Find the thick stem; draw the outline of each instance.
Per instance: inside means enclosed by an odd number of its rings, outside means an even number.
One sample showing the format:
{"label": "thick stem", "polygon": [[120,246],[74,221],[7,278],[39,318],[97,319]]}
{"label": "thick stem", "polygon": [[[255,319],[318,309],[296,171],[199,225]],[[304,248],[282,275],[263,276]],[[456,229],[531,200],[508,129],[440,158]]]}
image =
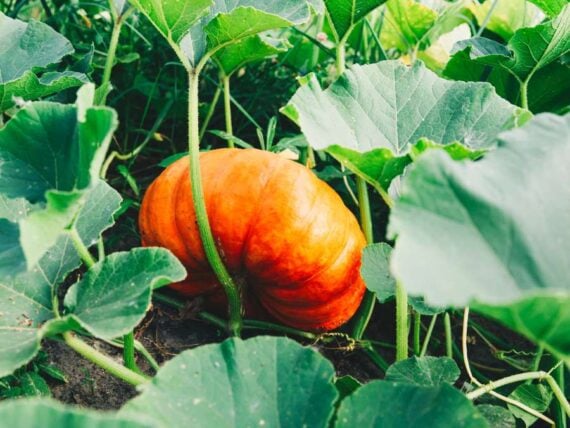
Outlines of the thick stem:
{"label": "thick stem", "polygon": [[406,292],[402,284],[398,281],[396,284],[396,355],[396,361],[400,361],[408,358],[408,300]]}
{"label": "thick stem", "polygon": [[421,330],[421,316],[418,312],[414,312],[414,329],[413,336],[414,354],[415,356],[419,356],[421,352],[421,340],[420,336]]}
{"label": "thick stem", "polygon": [[[222,75],[222,80],[224,95],[224,113],[225,117],[226,133],[231,136],[233,136],[232,114],[231,105],[230,77],[231,76]],[[228,142],[228,147],[234,148],[234,144],[233,140],[229,139]]]}
{"label": "thick stem", "polygon": [[446,312],[444,316],[445,341],[446,345],[446,356],[449,358],[453,358],[453,341],[450,316],[448,312]]}
{"label": "thick stem", "polygon": [[136,364],[135,357],[134,333],[132,331],[124,336],[123,339],[123,356],[124,366],[131,370],[136,372],[140,372]]}
{"label": "thick stem", "polygon": [[142,375],[138,374],[116,362],[112,359],[93,348],[70,332],[66,332],[62,336],[67,345],[88,360],[102,368],[114,376],[123,380],[126,382],[136,386],[146,383],[149,379]]}
{"label": "thick stem", "polygon": [[212,233],[207,213],[202,185],[200,169],[199,134],[199,112],[198,108],[199,94],[199,70],[189,69],[189,116],[188,123],[191,188],[194,207],[196,215],[196,220],[205,254],[216,276],[223,288],[227,297],[229,306],[229,330],[233,336],[240,336],[242,325],[242,318],[241,314],[242,308],[240,293],[225,266],[216,246],[215,240]]}
{"label": "thick stem", "polygon": [[215,111],[218,101],[222,91],[221,87],[217,86],[213,97],[211,102],[207,113],[203,121],[201,126],[199,135],[200,141],[202,140]]}
{"label": "thick stem", "polygon": [[104,69],[101,85],[104,91],[100,101],[100,105],[105,105],[107,97],[109,91],[105,89],[110,83],[111,75],[115,60],[119,39],[120,34],[122,27],[123,19],[119,15],[114,21],[113,30],[111,36],[110,42]]}

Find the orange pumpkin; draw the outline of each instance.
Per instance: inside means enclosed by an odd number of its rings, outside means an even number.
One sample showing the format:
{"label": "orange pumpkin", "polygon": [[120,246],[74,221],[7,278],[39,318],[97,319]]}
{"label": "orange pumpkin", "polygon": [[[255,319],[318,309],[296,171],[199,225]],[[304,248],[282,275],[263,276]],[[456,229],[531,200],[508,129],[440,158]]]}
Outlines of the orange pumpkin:
{"label": "orange pumpkin", "polygon": [[[344,324],[357,310],[365,290],[359,271],[365,239],[353,214],[346,208],[338,195],[324,182],[316,177],[309,169],[273,153],[257,150],[220,149],[202,153],[200,159],[205,201],[211,227],[220,253],[229,271],[241,286],[247,300],[256,300],[272,316],[287,325],[306,330],[326,331]],[[190,184],[188,160],[183,158],[169,166],[150,186],[143,200],[139,220],[143,245],[165,247],[171,250],[188,269],[187,280],[171,286],[186,296],[206,295],[219,302],[221,289],[205,257],[196,223]]]}

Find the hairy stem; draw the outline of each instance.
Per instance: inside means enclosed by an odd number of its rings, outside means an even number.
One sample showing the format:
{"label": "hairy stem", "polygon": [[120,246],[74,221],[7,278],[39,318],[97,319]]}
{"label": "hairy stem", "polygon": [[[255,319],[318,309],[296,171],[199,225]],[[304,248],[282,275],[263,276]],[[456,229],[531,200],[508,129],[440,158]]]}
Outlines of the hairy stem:
{"label": "hairy stem", "polygon": [[217,86],[215,91],[207,113],[201,125],[200,131],[199,135],[200,141],[202,140],[215,111],[220,96],[222,91],[221,87]]}
{"label": "hairy stem", "polygon": [[77,252],[81,259],[87,267],[87,268],[91,268],[96,262],[96,261],[90,253],[88,249],[83,242],[76,229],[74,225],[69,229],[68,233]]}
{"label": "hairy stem", "polygon": [[418,312],[414,312],[414,319],[413,344],[414,354],[415,356],[419,356],[421,351],[421,340],[420,336],[421,330],[421,316]]}
{"label": "hairy stem", "polygon": [[450,315],[447,311],[444,316],[445,341],[446,347],[446,356],[449,358],[453,358],[453,339],[452,335]]}
{"label": "hairy stem", "polygon": [[225,266],[216,246],[215,240],[210,225],[206,208],[200,170],[199,133],[199,112],[198,108],[199,96],[199,69],[188,69],[189,83],[189,117],[188,122],[189,144],[190,171],[192,195],[197,224],[205,254],[216,276],[223,288],[227,297],[229,306],[229,330],[232,335],[239,336],[242,328],[242,305],[239,290]]}
{"label": "hairy stem", "polygon": [[66,332],[62,336],[67,345],[83,357],[105,370],[114,376],[123,380],[128,383],[137,386],[145,383],[150,379],[129,369],[116,362],[108,356],[99,352],[70,332]]}
{"label": "hairy stem", "polygon": [[136,365],[135,356],[135,352],[134,335],[133,331],[123,336],[123,358],[124,366],[133,371],[138,372],[140,371]]}

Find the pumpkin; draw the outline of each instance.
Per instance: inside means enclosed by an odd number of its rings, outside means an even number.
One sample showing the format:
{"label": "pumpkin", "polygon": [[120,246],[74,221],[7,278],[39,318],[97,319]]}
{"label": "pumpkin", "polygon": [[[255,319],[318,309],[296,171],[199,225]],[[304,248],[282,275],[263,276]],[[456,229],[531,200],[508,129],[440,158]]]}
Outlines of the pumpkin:
{"label": "pumpkin", "polygon": [[[246,312],[258,305],[283,324],[310,331],[327,331],[342,325],[356,312],[365,290],[359,271],[365,239],[355,218],[332,188],[303,166],[273,153],[252,149],[220,149],[201,153],[200,161],[205,201],[211,228],[225,265],[236,280],[247,303]],[[165,247],[171,250],[188,269],[187,280],[171,286],[186,296],[204,295],[206,299],[219,302],[222,291],[205,257],[195,218],[189,175],[188,159],[183,158],[169,166],[149,187],[142,203],[139,222],[143,245]]]}

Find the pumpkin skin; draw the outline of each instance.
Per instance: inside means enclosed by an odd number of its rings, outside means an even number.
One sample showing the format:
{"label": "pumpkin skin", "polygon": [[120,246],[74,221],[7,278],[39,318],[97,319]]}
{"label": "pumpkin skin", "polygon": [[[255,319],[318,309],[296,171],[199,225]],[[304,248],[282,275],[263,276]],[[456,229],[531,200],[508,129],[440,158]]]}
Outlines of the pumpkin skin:
{"label": "pumpkin skin", "polygon": [[[255,300],[246,304],[246,315],[250,317],[257,302],[272,316],[286,325],[305,330],[326,331],[336,328],[349,320],[358,308],[365,290],[359,271],[365,239],[355,218],[332,188],[303,166],[272,153],[253,149],[221,149],[201,153],[200,161],[205,201],[211,228],[221,255],[227,268],[240,284],[246,301]],[[190,184],[188,160],[184,157],[168,167],[151,185],[145,195],[141,208],[139,222],[143,245],[165,247],[171,250],[188,269],[187,280],[171,286],[186,296],[204,295],[219,303],[223,292],[205,257],[195,218]]]}

